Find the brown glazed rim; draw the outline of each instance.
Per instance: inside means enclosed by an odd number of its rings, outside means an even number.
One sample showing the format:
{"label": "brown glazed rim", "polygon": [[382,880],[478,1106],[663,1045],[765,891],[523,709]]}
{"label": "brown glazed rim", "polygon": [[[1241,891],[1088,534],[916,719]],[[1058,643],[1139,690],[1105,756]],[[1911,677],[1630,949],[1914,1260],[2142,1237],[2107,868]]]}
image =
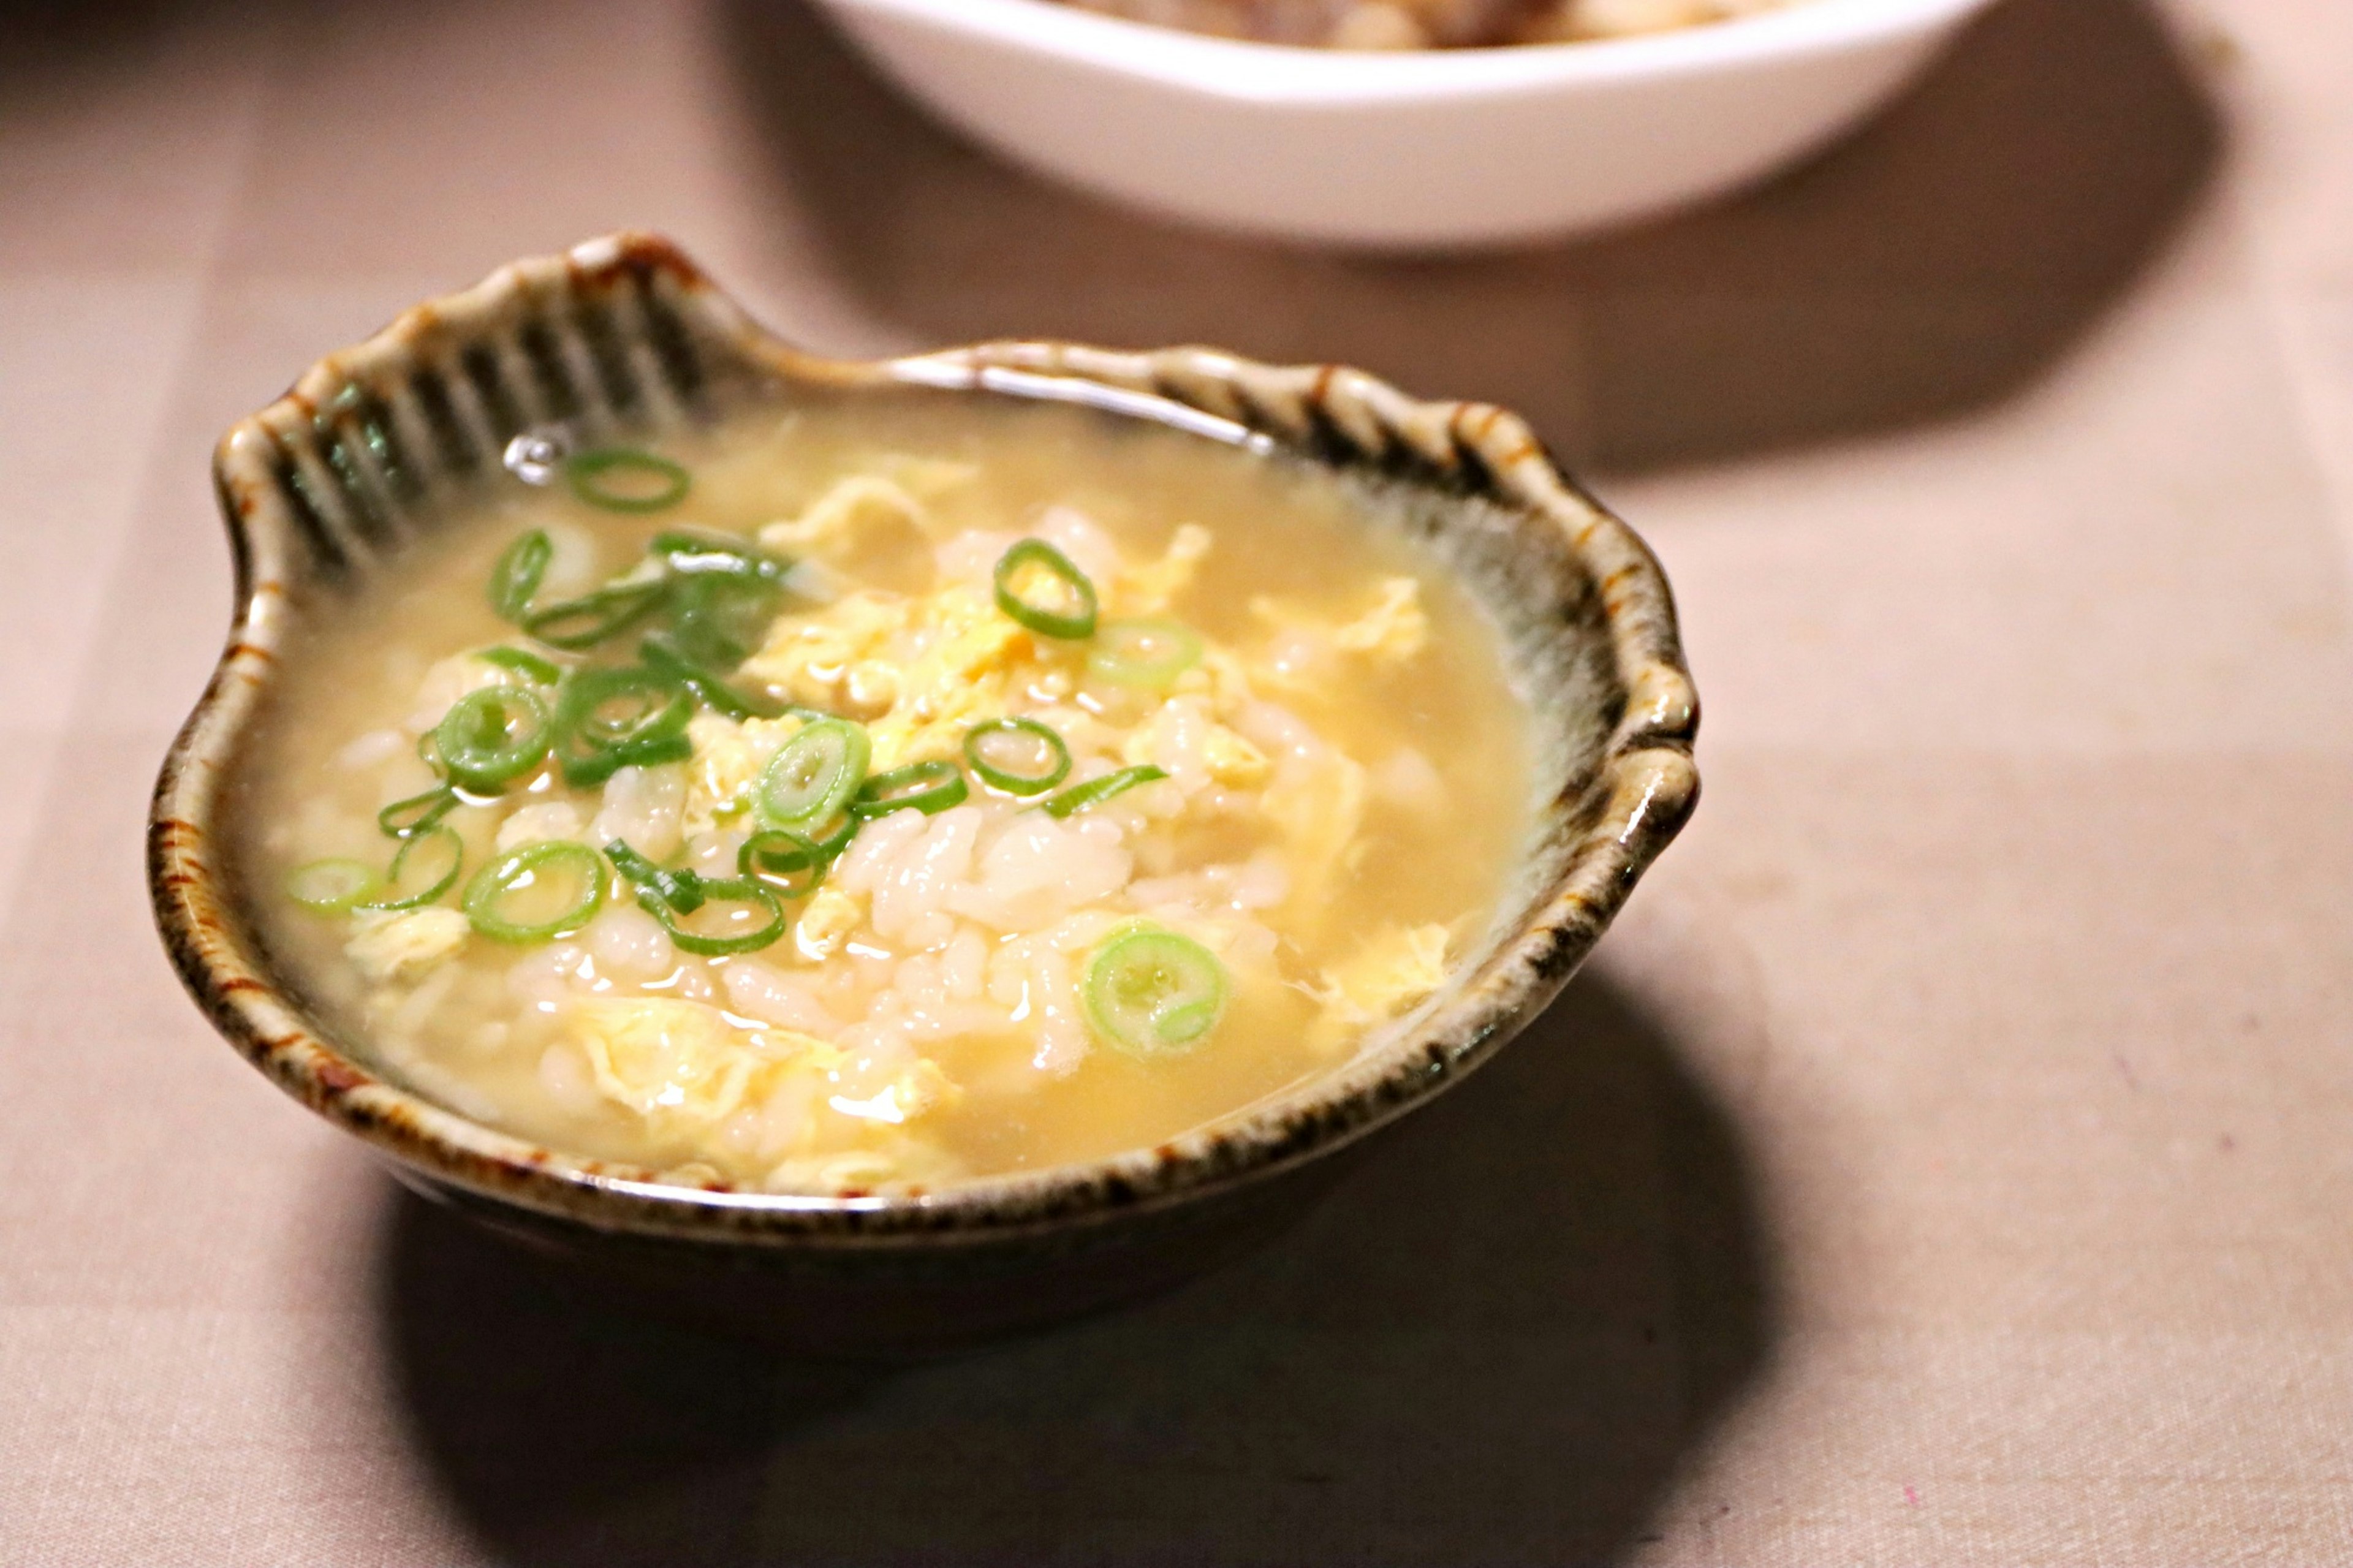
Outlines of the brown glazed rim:
{"label": "brown glazed rim", "polygon": [[[164,762],[150,816],[149,878],[158,927],[181,978],[218,1031],[286,1091],[403,1164],[476,1194],[607,1230],[750,1243],[871,1246],[962,1239],[1103,1221],[1256,1179],[1346,1144],[1421,1101],[1493,1052],[1556,994],[1693,807],[1699,785],[1690,752],[1699,716],[1665,580],[1645,545],[1558,469],[1521,418],[1487,404],[1417,401],[1363,372],[1331,365],[1275,367],[1198,346],[1125,353],[1054,342],[996,342],[871,364],[822,361],[788,347],[758,326],[666,239],[627,233],[501,269],[475,288],[413,309],[372,338],[315,364],[286,396],[228,430],[216,452],[216,477],[237,565],[236,619],[212,679]],[[1569,847],[1530,917],[1382,1043],[1303,1088],[1160,1145],[1091,1163],[979,1180],[928,1194],[818,1197],[673,1185],[646,1168],[577,1157],[485,1128],[384,1079],[330,1044],[273,975],[234,904],[220,821],[225,784],[270,680],[307,579],[341,574],[350,556],[395,534],[401,507],[431,500],[384,455],[405,430],[448,435],[447,387],[434,380],[497,344],[512,363],[544,368],[551,320],[586,331],[567,353],[626,414],[676,413],[724,374],[839,387],[928,385],[1092,403],[1180,423],[1206,416],[1327,461],[1374,465],[1409,482],[1501,504],[1530,529],[1557,531],[1607,632],[1613,721],[1596,767],[1558,805]],[[424,390],[423,414],[385,412],[406,390]]]}

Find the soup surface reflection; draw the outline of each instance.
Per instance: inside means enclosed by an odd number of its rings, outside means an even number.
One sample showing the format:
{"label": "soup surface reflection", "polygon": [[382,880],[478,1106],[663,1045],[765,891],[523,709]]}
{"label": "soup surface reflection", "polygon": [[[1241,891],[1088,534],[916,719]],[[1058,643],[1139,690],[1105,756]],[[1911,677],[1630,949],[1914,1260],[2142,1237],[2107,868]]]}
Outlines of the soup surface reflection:
{"label": "soup surface reflection", "polygon": [[1524,714],[1482,613],[1350,482],[1317,468],[1088,410],[913,394],[754,415],[650,449],[522,447],[470,515],[413,548],[351,601],[313,606],[244,783],[246,890],[276,960],[356,1054],[461,1114],[564,1150],[652,1167],[677,1181],[792,1193],[904,1192],[1142,1148],[1245,1108],[1334,1066],[1430,994],[1484,931],[1530,816]]}

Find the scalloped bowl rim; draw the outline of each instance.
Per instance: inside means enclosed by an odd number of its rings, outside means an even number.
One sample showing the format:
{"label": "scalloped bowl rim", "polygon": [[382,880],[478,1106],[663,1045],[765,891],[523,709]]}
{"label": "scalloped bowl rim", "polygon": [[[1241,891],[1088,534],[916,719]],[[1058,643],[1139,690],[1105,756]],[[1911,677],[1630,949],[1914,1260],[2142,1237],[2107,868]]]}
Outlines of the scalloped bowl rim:
{"label": "scalloped bowl rim", "polygon": [[[1272,367],[1201,348],[1129,354],[1052,342],[994,343],[870,363],[824,361],[793,349],[751,319],[666,239],[626,233],[501,268],[474,288],[416,307],[365,342],[322,359],[283,398],[232,427],[216,449],[216,473],[237,569],[237,612],[219,665],[164,763],[150,815],[148,868],[157,924],[181,978],[218,1030],[292,1096],[406,1166],[470,1192],[602,1229],[768,1245],[897,1243],[976,1232],[997,1236],[1118,1217],[1284,1172],[1367,1134],[1485,1059],[1549,1001],[1601,933],[1642,870],[1683,826],[1699,789],[1689,752],[1699,717],[1663,577],[1641,540],[1564,476],[1521,421],[1493,405],[1416,402],[1366,374],[1335,366]],[[1500,939],[1483,963],[1353,1060],[1157,1146],[1088,1162],[974,1179],[916,1195],[818,1196],[694,1188],[660,1180],[651,1170],[565,1153],[482,1125],[392,1082],[337,1049],[277,983],[248,938],[214,828],[229,773],[286,637],[293,530],[254,490],[273,421],[308,421],[371,373],[565,287],[587,288],[625,268],[659,274],[747,364],[786,380],[852,388],[920,384],[1114,404],[1141,398],[1184,410],[1187,399],[1154,390],[1191,378],[1208,390],[1245,376],[1270,397],[1312,387],[1317,413],[1381,421],[1406,443],[1478,439],[1480,462],[1530,500],[1521,510],[1579,532],[1571,552],[1591,571],[1626,710],[1594,764],[1589,826],[1527,920]]]}

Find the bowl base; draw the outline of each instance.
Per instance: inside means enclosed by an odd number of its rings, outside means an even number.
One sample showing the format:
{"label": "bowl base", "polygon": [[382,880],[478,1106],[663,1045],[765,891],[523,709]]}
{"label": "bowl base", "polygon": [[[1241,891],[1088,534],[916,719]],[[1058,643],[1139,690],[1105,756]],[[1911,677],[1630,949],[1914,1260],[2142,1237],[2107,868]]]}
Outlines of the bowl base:
{"label": "bowl base", "polygon": [[1208,1196],[1134,1214],[1112,1209],[1103,1221],[1071,1230],[912,1237],[849,1245],[755,1246],[613,1232],[519,1208],[403,1170],[403,1184],[526,1251],[552,1289],[608,1307],[617,1300],[649,1317],[804,1356],[887,1363],[931,1359],[1156,1295],[1255,1250],[1297,1221],[1354,1166],[1367,1140],[1346,1150]]}

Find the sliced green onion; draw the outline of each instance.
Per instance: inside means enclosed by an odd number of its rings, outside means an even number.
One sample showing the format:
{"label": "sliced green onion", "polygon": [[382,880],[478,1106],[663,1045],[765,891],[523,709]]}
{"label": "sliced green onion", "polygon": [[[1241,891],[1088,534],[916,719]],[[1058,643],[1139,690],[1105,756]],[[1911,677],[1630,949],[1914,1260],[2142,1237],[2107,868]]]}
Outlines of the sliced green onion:
{"label": "sliced green onion", "polygon": [[843,809],[813,823],[793,829],[796,834],[805,838],[829,862],[846,852],[864,825],[864,820]]}
{"label": "sliced green onion", "polygon": [[1122,769],[1078,784],[1042,803],[1039,808],[1059,820],[1141,785],[1165,779],[1170,775],[1155,765],[1146,764]]}
{"label": "sliced green onion", "polygon": [[459,802],[454,790],[445,784],[429,790],[388,805],[380,811],[377,817],[380,829],[390,837],[405,839],[435,827]]}
{"label": "sliced green onion", "polygon": [[488,583],[488,596],[492,608],[504,620],[519,623],[524,620],[554,555],[554,545],[545,531],[534,529],[518,537],[499,557]]}
{"label": "sliced green onion", "polygon": [[[453,829],[437,826],[405,837],[393,858],[382,889],[355,904],[355,908],[387,910],[404,910],[422,907],[438,900],[457,881],[463,861],[463,842]],[[412,876],[410,862],[422,849],[421,868]],[[441,860],[447,861],[436,876],[434,867]]]}
{"label": "sliced green onion", "polygon": [[669,584],[658,579],[614,584],[582,597],[563,602],[529,614],[521,623],[526,632],[547,645],[570,651],[585,650],[621,632],[655,609],[668,596]]}
{"label": "sliced green onion", "polygon": [[495,667],[513,671],[540,685],[554,686],[561,680],[564,672],[560,667],[547,659],[526,650],[506,646],[500,646],[478,651],[475,657]]}
{"label": "sliced green onion", "polygon": [[1117,684],[1159,691],[1167,690],[1184,672],[1198,664],[1205,652],[1202,639],[1194,630],[1172,619],[1150,617],[1107,622],[1099,627],[1086,661],[1089,673]]}
{"label": "sliced green onion", "polygon": [[[758,880],[748,879],[698,879],[700,921],[692,927],[681,923],[682,916],[651,892],[640,889],[638,902],[661,924],[680,951],[702,956],[725,956],[756,951],[773,944],[785,933],[786,917],[776,893]],[[749,930],[741,929],[754,916],[765,916],[762,923]]]}
{"label": "sliced green onion", "polygon": [[578,787],[600,783],[623,765],[649,765],[652,761],[684,760],[692,751],[683,733],[693,713],[693,697],[686,686],[670,674],[642,666],[577,671],[559,693],[554,720],[555,749],[567,783]]}
{"label": "sliced green onion", "polygon": [[[1092,582],[1058,548],[1040,539],[1021,540],[1007,551],[994,569],[995,603],[1006,615],[1034,633],[1060,639],[1084,639],[1095,631],[1098,600]],[[1037,579],[1046,578],[1043,594]]]}
{"label": "sliced green onion", "polygon": [[675,462],[635,448],[606,447],[577,454],[564,462],[565,476],[575,494],[590,504],[617,512],[641,514],[662,510],[680,502],[689,491],[691,482],[689,471]]}
{"label": "sliced green onion", "polygon": [[649,896],[680,913],[691,913],[704,901],[704,879],[690,869],[669,871],[660,868],[623,841],[617,839],[606,845],[605,853],[618,872],[638,889],[641,904]]}
{"label": "sliced green onion", "polygon": [[566,783],[575,787],[586,788],[602,784],[624,767],[650,767],[691,760],[693,749],[690,738],[682,732],[648,736],[565,756],[560,766]]}
{"label": "sliced green onion", "polygon": [[762,578],[714,573],[680,574],[671,581],[667,615],[670,639],[686,656],[723,669],[733,669],[763,638],[782,598],[781,590]]}
{"label": "sliced green onion", "polygon": [[786,710],[782,705],[746,696],[727,684],[719,675],[656,639],[649,639],[640,646],[640,659],[647,668],[676,681],[713,711],[739,722],[748,719],[778,717]]}
{"label": "sliced green onion", "polygon": [[761,813],[774,825],[797,827],[820,822],[847,808],[864,781],[871,754],[871,742],[864,728],[843,720],[828,718],[811,723],[790,737],[767,765],[760,778],[755,797]]}
{"label": "sliced green onion", "polygon": [[1087,1012],[1098,1033],[1110,1043],[1133,1055],[1147,1058],[1179,1054],[1202,1043],[1222,1017],[1229,990],[1227,973],[1219,960],[1199,942],[1170,931],[1146,928],[1113,938],[1096,953],[1086,972],[1082,988]]}
{"label": "sliced green onion", "polygon": [[743,661],[764,635],[779,605],[792,563],[739,540],[673,531],[658,534],[650,544],[650,555],[662,565],[670,585],[667,615],[674,650],[695,662],[727,671]]}
{"label": "sliced green onion", "polygon": [[479,794],[494,794],[517,778],[537,768],[551,749],[552,725],[546,707],[528,689],[505,685],[475,689],[455,702],[434,730],[435,745],[453,784]]}
{"label": "sliced green onion", "polygon": [[910,763],[868,778],[846,808],[854,816],[873,819],[902,809],[914,808],[928,816],[965,801],[970,791],[960,769],[952,761],[935,760]]}
{"label": "sliced green onion", "polygon": [[[620,873],[636,886],[638,904],[659,921],[680,950],[701,956],[721,956],[751,952],[771,945],[784,933],[785,917],[776,892],[754,878],[707,879],[689,869],[665,871],[619,840],[607,845],[605,853]],[[747,931],[742,928],[753,912],[766,917],[761,924]],[[699,926],[681,925],[682,919],[701,913],[703,919]]]}
{"label": "sliced green onion", "polygon": [[1067,745],[1056,731],[1039,721],[1024,718],[1002,718],[979,724],[967,731],[963,750],[970,769],[987,785],[1001,792],[1023,797],[1043,793],[1060,784],[1070,773],[1073,762]]}
{"label": "sliced green onion", "polygon": [[548,840],[523,845],[493,859],[480,869],[469,882],[460,904],[476,931],[497,941],[517,944],[539,943],[572,934],[586,925],[601,908],[606,895],[606,868],[595,851],[585,845],[568,840]]}
{"label": "sliced green onion", "polygon": [[313,861],[293,868],[285,881],[287,895],[305,909],[324,914],[347,911],[377,890],[381,885],[375,869],[354,858],[334,858]]}
{"label": "sliced green onion", "polygon": [[813,893],[822,881],[831,857],[812,841],[786,829],[767,829],[754,835],[740,847],[737,864],[741,876],[764,881],[785,899],[799,899]]}
{"label": "sliced green onion", "polygon": [[687,574],[714,574],[749,578],[781,586],[789,573],[792,563],[741,541],[713,539],[679,531],[666,531],[656,536],[649,548],[673,572]]}
{"label": "sliced green onion", "polygon": [[643,667],[619,667],[581,671],[564,688],[558,701],[555,721],[566,738],[577,737],[594,743],[607,744],[682,731],[692,715],[692,697],[685,686],[668,673]]}

